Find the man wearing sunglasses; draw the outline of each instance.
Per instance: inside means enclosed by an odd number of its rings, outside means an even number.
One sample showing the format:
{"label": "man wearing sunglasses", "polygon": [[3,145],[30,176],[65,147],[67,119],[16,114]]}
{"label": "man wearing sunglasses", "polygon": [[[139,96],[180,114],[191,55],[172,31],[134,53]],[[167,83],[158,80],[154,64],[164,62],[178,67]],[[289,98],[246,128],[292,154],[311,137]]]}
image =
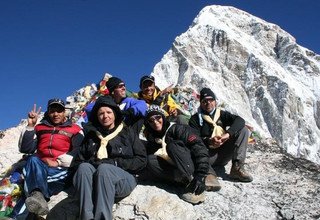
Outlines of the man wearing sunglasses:
{"label": "man wearing sunglasses", "polygon": [[146,146],[148,157],[147,172],[148,170],[149,178],[172,183],[177,183],[185,187],[181,198],[186,201],[192,204],[197,204],[203,202],[205,199],[204,192],[205,188],[204,181],[208,171],[209,165],[208,156],[208,152],[200,137],[196,133],[194,130],[187,125],[177,124],[170,122],[166,119],[164,111],[158,105],[152,105],[148,108],[145,120],[145,131],[144,133],[147,141]]}
{"label": "man wearing sunglasses", "polygon": [[36,104],[28,114],[27,125],[26,129],[22,131],[19,143],[19,149],[21,153],[32,154],[27,160],[23,172],[25,181],[24,189],[27,196],[25,203],[28,211],[37,215],[46,215],[49,211],[47,201],[49,201],[51,196],[58,193],[64,189],[66,180],[70,172],[68,168],[70,167],[74,157],[78,152],[79,147],[83,139],[83,134],[80,127],[69,120],[65,114],[65,105],[63,100],[54,98],[48,101],[47,109],[42,120],[38,124],[39,115],[41,111],[41,107],[37,109]]}
{"label": "man wearing sunglasses", "polygon": [[[251,182],[253,179],[251,175],[244,169],[244,164],[246,156],[249,133],[247,128],[245,126],[245,120],[239,116],[230,113],[230,112],[216,108],[216,97],[210,88],[203,88],[200,92],[200,106],[198,112],[192,116],[189,122],[189,125],[197,130],[199,135],[201,136],[205,144],[209,150],[210,164],[212,166],[209,170],[209,175],[207,176],[206,183],[207,186],[211,185],[215,190],[219,190],[221,187],[217,179],[216,173],[211,168],[216,166],[225,166],[231,159],[232,163],[232,167],[230,173],[230,178],[243,182]],[[221,129],[223,133],[219,134],[215,133],[217,128]]]}
{"label": "man wearing sunglasses", "polygon": [[142,125],[143,120],[141,120],[145,115],[145,113],[147,109],[147,105],[145,101],[143,100],[139,100],[132,97],[127,97],[127,93],[126,88],[124,81],[119,78],[115,77],[110,77],[107,82],[106,85],[109,91],[109,93],[112,97],[121,110],[121,112],[123,115],[125,124],[128,126],[136,125],[136,124],[140,119],[140,123],[136,126],[141,127]]}

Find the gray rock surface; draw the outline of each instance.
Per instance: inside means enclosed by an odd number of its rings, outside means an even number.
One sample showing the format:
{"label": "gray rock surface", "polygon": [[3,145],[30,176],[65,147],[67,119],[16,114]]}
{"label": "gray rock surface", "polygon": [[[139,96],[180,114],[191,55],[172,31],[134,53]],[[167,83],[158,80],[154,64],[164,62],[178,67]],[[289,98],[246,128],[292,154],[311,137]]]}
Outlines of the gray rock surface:
{"label": "gray rock surface", "polygon": [[[181,189],[169,185],[157,183],[145,183],[139,184],[129,196],[114,205],[114,219],[122,220],[135,219],[185,219],[183,220],[205,219],[320,219],[320,170],[319,166],[307,160],[295,158],[283,151],[274,141],[269,140],[265,140],[254,145],[250,145],[247,156],[246,167],[254,177],[253,183],[246,183],[232,182],[228,177],[230,167],[230,163],[224,169],[219,169],[218,172],[222,188],[219,192],[206,192],[206,199],[204,203],[194,206],[181,200],[179,196]],[[22,125],[5,131],[5,136],[0,140],[1,160],[1,172],[18,160],[22,155],[18,151],[17,142]],[[47,217],[49,219],[77,219],[77,203],[64,192],[52,197],[49,204],[51,211]]]}

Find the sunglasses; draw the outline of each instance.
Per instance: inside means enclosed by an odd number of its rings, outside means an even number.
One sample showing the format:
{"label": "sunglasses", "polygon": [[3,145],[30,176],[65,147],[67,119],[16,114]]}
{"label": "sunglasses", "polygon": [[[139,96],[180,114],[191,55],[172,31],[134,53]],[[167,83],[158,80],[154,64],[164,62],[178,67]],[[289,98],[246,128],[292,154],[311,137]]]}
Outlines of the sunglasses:
{"label": "sunglasses", "polygon": [[151,116],[148,120],[148,121],[150,124],[155,122],[156,121],[160,121],[161,118],[162,120],[162,116],[160,115],[153,115],[155,116]]}
{"label": "sunglasses", "polygon": [[53,105],[49,107],[48,112],[49,113],[55,113],[53,112],[61,113],[65,111],[65,107],[64,109],[63,107],[59,105],[53,104]]}
{"label": "sunglasses", "polygon": [[207,98],[209,99],[204,99],[200,102],[203,104],[206,104],[211,103],[215,100],[212,98]]}
{"label": "sunglasses", "polygon": [[122,83],[118,85],[117,84],[116,89],[120,89],[125,87],[125,85],[126,84]]}

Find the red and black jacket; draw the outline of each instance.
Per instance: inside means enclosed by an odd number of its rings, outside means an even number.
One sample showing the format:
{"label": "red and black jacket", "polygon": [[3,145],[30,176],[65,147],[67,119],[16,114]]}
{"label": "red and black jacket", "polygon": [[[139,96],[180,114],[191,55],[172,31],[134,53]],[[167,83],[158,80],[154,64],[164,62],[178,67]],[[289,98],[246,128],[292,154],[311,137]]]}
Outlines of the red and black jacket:
{"label": "red and black jacket", "polygon": [[[54,160],[59,156],[66,153],[69,153],[74,156],[78,150],[80,144],[83,138],[82,132],[80,133],[81,129],[78,125],[74,124],[69,120],[64,123],[60,125],[55,126],[50,123],[48,119],[43,119],[40,124],[35,126],[34,130],[27,130],[24,132],[20,146],[20,152],[30,154],[35,152],[38,157],[43,160],[47,158]],[[36,138],[33,137],[36,135]]]}

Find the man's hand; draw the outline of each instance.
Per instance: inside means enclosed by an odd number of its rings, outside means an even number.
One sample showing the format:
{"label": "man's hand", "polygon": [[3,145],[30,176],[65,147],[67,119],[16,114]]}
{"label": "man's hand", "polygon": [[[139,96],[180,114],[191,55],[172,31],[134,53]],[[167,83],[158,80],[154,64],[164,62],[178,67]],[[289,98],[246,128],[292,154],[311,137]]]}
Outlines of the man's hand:
{"label": "man's hand", "polygon": [[47,158],[43,160],[45,161],[44,162],[50,167],[58,167],[59,166],[58,161]]}
{"label": "man's hand", "polygon": [[41,111],[41,107],[38,108],[38,110],[36,110],[36,104],[34,104],[34,106],[32,110],[28,113],[28,126],[30,127],[34,127],[36,125],[38,118],[39,115]]}
{"label": "man's hand", "polygon": [[59,156],[58,155],[57,161],[60,167],[70,167],[71,163],[73,159],[73,156],[67,154],[63,154]]}
{"label": "man's hand", "polygon": [[230,134],[228,133],[226,133],[221,136],[216,136],[212,138],[211,139],[212,144],[213,148],[218,148],[222,145],[230,138]]}
{"label": "man's hand", "polygon": [[172,92],[173,88],[173,84],[171,84],[171,85],[167,87],[163,90],[160,92],[160,94],[161,96]]}
{"label": "man's hand", "polygon": [[226,133],[222,135],[220,139],[221,145],[225,143],[230,137],[230,134],[228,133]]}

